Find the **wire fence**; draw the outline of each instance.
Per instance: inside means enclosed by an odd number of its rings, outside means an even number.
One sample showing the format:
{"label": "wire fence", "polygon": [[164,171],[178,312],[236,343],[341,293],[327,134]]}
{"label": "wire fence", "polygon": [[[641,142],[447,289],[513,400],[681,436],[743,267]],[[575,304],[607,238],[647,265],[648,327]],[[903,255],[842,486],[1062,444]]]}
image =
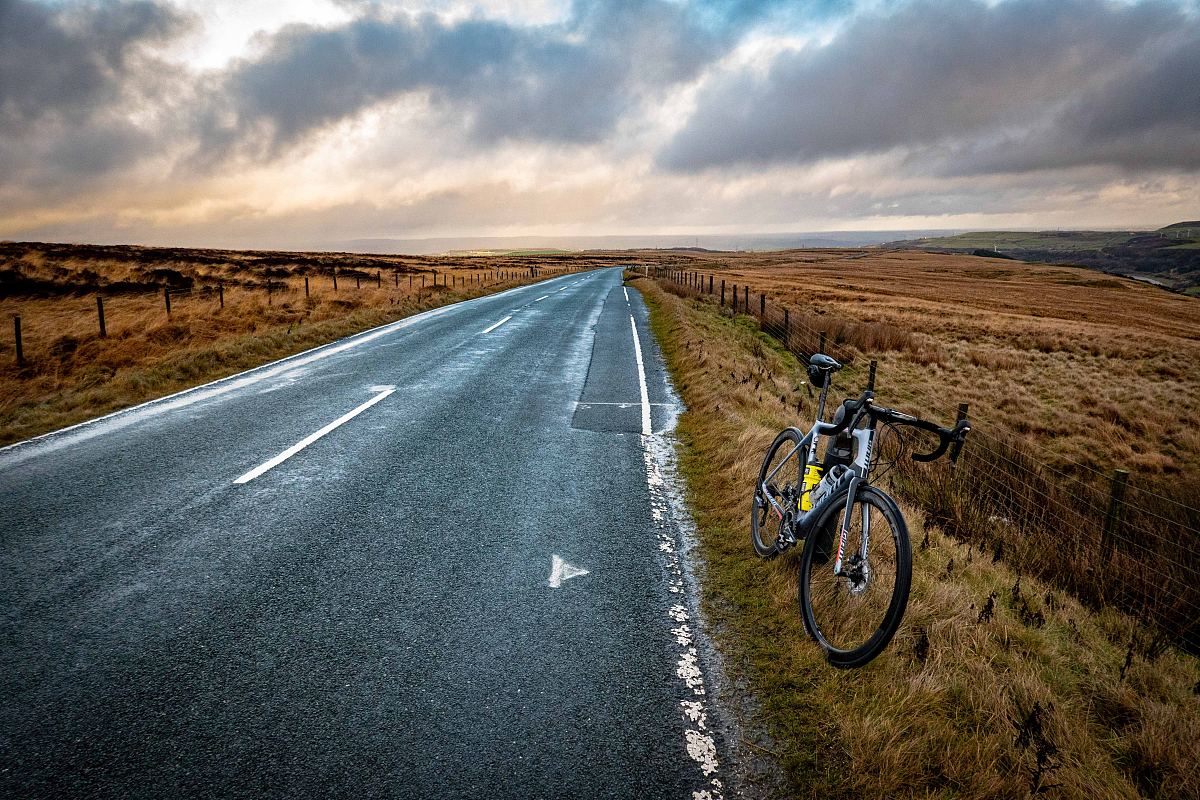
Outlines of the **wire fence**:
{"label": "wire fence", "polygon": [[[1173,640],[1193,652],[1200,650],[1200,514],[1190,488],[1182,485],[1182,496],[1170,496],[1171,486],[1137,487],[1123,469],[1107,475],[1087,465],[1057,457],[1060,467],[1052,465],[1047,449],[973,412],[971,434],[956,469],[897,458],[892,475],[898,491],[925,511],[930,522],[1022,572],[1034,575],[1078,597],[1093,609],[1111,605],[1134,615],[1157,630],[1156,641]],[[882,323],[857,323],[782,305],[761,293],[713,274],[651,266],[647,272],[676,296],[708,299],[730,312],[752,316],[762,329],[803,361],[822,351],[849,365],[869,354],[908,345],[919,349],[909,332]],[[928,410],[952,421],[958,409],[934,402]]]}
{"label": "wire fence", "polygon": [[[372,289],[394,291],[402,300],[405,295],[420,296],[439,290],[460,291],[481,290],[580,271],[581,267],[556,265],[500,268],[491,267],[438,269],[398,266],[390,270],[349,267],[318,268],[294,272],[280,270],[278,274],[263,273],[240,276],[210,277],[164,285],[143,284],[93,288],[84,296],[95,296],[92,309],[81,308],[81,315],[92,315],[92,335],[107,339],[111,331],[114,311],[127,311],[129,306],[136,306],[138,313],[148,312],[132,323],[125,319],[122,327],[127,330],[132,325],[143,328],[156,318],[152,316],[154,297],[158,298],[160,319],[171,320],[173,314],[197,307],[200,302],[215,313],[223,310],[227,300],[252,298],[270,305],[299,298],[314,302],[321,296],[331,299],[351,297],[353,292]],[[51,336],[31,336],[27,328],[30,321],[18,313],[12,316],[11,341],[0,341],[0,357],[21,369],[54,353],[60,332],[53,331]],[[74,300],[79,295],[71,294],[65,297]]]}

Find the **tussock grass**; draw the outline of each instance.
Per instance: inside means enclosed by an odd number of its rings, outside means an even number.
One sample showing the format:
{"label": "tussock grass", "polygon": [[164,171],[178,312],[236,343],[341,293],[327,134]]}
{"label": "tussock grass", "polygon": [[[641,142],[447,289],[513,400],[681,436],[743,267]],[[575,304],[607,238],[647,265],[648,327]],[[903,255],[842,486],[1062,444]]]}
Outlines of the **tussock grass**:
{"label": "tussock grass", "polygon": [[[756,694],[758,712],[746,733],[755,752],[772,754],[787,777],[786,794],[797,797],[941,797],[1180,798],[1200,796],[1200,668],[1194,658],[1170,648],[1113,607],[1097,611],[1034,576],[1018,574],[990,548],[952,538],[901,496],[914,541],[914,585],[905,623],[887,651],[864,669],[847,672],[830,669],[804,631],[795,602],[795,557],[760,562],[750,548],[747,517],[751,490],[762,452],[779,428],[815,413],[796,358],[747,319],[719,313],[710,303],[669,293],[652,281],[637,281],[650,306],[652,323],[687,410],[680,420],[681,459],[707,565],[703,597],[734,685],[745,684]],[[859,360],[842,373],[838,386],[861,386],[866,366]]]}
{"label": "tussock grass", "polygon": [[920,413],[953,417],[956,401],[970,402],[973,415],[993,428],[1030,435],[1058,468],[1078,463],[1103,472],[1119,466],[1140,474],[1134,485],[1171,484],[1180,475],[1200,473],[1200,305],[1193,299],[1132,281],[1103,277],[1085,269],[961,255],[879,250],[806,250],[766,253],[697,255],[672,265],[740,287],[750,286],[750,307],[757,315],[760,293],[766,294],[769,326],[779,326],[783,306],[792,308],[791,321],[801,352],[815,351],[817,331],[828,331],[829,350],[837,357],[879,359],[879,386],[889,399]]}
{"label": "tussock grass", "polygon": [[[974,257],[870,251],[803,252],[736,256],[717,273],[741,288],[739,307],[722,313],[747,313],[745,287],[753,289],[748,306],[756,324],[801,356],[822,348],[817,330],[829,333],[824,348],[847,363],[878,358],[880,402],[948,423],[955,416],[955,401],[969,400],[975,429],[957,482],[952,486],[917,468],[904,472],[912,497],[937,514],[937,522],[965,540],[1001,550],[1010,563],[1043,577],[1097,607],[1110,602],[1158,625],[1166,634],[1200,649],[1200,457],[1195,395],[1200,384],[1200,308],[1194,301],[1130,282],[1095,283],[1087,270],[1036,266]],[[1132,474],[1122,508],[1109,518],[1112,466],[1120,466]],[[713,301],[690,281],[667,280],[661,285],[676,295]],[[872,326],[909,329],[910,336],[874,337]],[[1006,542],[998,539],[992,519],[1004,520]],[[850,381],[843,393],[855,395],[863,383]],[[822,287],[821,295],[801,294],[814,282]],[[838,291],[846,285],[854,290],[852,299]]]}

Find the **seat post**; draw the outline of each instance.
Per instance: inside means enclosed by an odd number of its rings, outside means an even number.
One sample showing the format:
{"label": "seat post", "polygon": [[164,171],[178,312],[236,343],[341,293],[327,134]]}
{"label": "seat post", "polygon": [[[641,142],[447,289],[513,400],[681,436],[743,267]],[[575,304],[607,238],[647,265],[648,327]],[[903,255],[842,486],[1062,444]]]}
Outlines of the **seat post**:
{"label": "seat post", "polygon": [[823,421],[824,417],[824,411],[832,375],[826,372],[824,384],[821,390],[818,403],[817,418],[818,421]]}

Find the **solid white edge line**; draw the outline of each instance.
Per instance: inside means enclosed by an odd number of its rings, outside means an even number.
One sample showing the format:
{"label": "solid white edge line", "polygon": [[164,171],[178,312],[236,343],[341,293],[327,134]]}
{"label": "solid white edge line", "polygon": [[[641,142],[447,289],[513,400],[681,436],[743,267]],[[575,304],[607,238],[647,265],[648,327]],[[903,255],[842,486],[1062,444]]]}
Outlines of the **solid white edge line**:
{"label": "solid white edge line", "polygon": [[254,479],[283,462],[335,429],[357,416],[396,391],[396,389],[387,389],[299,442],[266,462],[241,476],[234,481],[235,484],[244,484]]}
{"label": "solid white edge line", "polygon": [[652,432],[650,409],[646,378],[640,341],[634,318],[631,314],[630,319],[635,351],[635,357],[638,375],[641,406],[642,428],[642,434],[648,437]]}
{"label": "solid white edge line", "polygon": [[508,321],[512,319],[512,315],[509,315],[500,320],[482,331],[481,334],[488,334]]}

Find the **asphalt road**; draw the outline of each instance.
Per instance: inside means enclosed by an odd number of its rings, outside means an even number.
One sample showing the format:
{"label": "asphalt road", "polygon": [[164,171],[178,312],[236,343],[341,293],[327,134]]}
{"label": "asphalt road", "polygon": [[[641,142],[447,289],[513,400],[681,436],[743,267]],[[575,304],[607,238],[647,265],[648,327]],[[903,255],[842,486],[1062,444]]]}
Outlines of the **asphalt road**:
{"label": "asphalt road", "polygon": [[674,415],[674,403],[640,298],[614,269],[559,278],[448,307],[108,418],[0,451],[0,797],[667,797],[720,796],[722,738],[713,729],[687,588],[656,446]]}

